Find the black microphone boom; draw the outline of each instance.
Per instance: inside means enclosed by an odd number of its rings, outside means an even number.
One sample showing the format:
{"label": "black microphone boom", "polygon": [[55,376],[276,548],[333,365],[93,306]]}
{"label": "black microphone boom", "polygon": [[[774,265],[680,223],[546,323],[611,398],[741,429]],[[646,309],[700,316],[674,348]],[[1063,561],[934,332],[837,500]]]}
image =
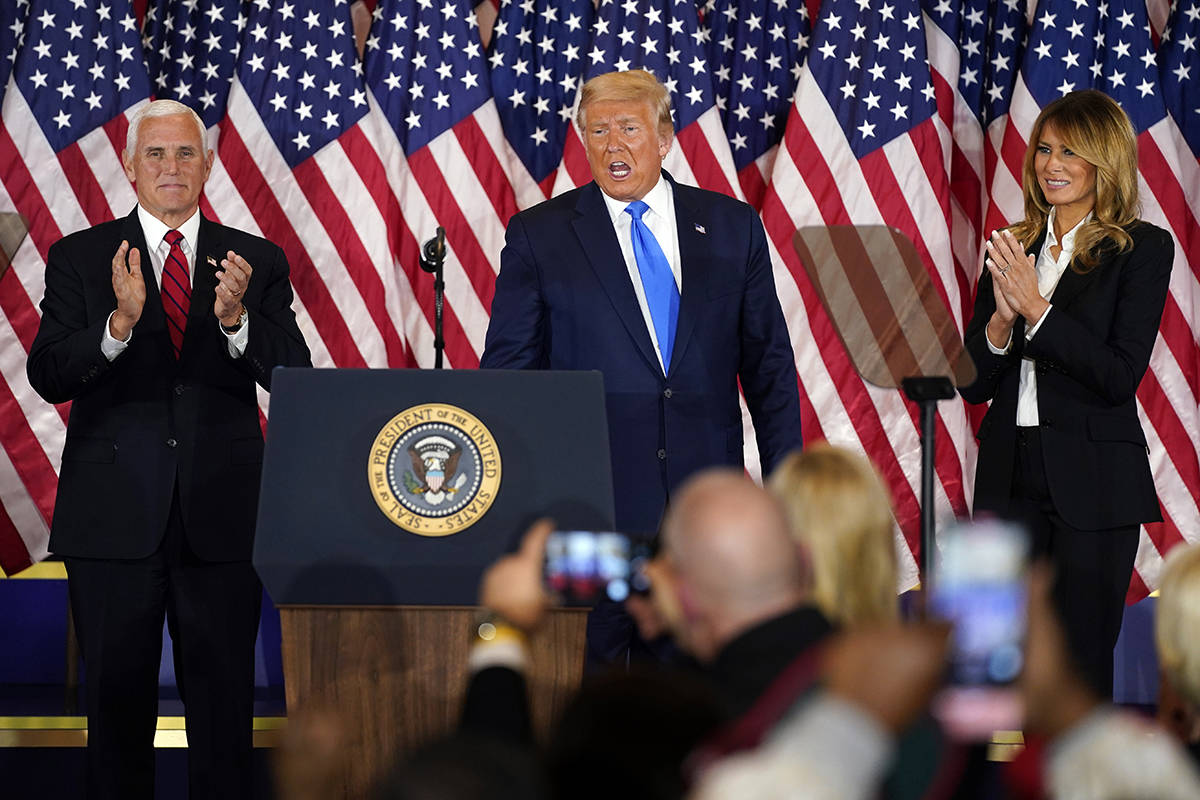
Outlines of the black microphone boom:
{"label": "black microphone boom", "polygon": [[435,369],[441,369],[443,365],[444,342],[443,333],[443,319],[444,287],[443,266],[446,253],[445,238],[445,228],[438,226],[434,237],[424,243],[419,261],[422,270],[434,274],[435,323],[434,337],[435,359]]}

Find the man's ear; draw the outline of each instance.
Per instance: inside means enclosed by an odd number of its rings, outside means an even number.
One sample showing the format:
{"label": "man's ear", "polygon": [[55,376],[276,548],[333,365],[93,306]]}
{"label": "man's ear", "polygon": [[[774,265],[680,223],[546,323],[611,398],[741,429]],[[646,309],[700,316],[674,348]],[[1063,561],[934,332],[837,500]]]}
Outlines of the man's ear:
{"label": "man's ear", "polygon": [[659,139],[659,150],[660,158],[665,158],[667,154],[670,150],[673,144],[674,138],[673,132],[665,136],[660,134]]}
{"label": "man's ear", "polygon": [[128,179],[131,183],[135,182],[135,172],[133,167],[132,160],[127,153],[123,150],[121,154],[121,159],[124,171]]}

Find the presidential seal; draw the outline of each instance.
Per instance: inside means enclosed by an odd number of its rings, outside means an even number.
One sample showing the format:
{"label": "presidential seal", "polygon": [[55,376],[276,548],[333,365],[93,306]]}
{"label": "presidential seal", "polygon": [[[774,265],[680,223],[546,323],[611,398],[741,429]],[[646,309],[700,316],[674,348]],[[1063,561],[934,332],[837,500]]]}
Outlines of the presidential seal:
{"label": "presidential seal", "polygon": [[391,419],[380,431],[372,445],[368,461],[368,479],[371,492],[381,511],[396,525],[412,533],[425,536],[445,536],[464,531],[485,515],[496,498],[501,478],[501,458],[494,437],[480,420],[463,409],[448,404],[428,403],[408,408]]}

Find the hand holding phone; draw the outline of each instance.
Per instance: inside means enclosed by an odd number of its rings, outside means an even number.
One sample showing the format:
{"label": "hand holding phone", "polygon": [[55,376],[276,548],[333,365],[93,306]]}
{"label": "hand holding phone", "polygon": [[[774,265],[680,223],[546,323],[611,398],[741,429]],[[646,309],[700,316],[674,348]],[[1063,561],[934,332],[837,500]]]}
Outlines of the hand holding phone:
{"label": "hand holding phone", "polygon": [[939,533],[941,560],[930,598],[930,612],[953,625],[949,669],[949,683],[936,700],[933,710],[950,732],[964,739],[988,738],[996,730],[1019,728],[1023,712],[1015,682],[1023,667],[1026,624],[1028,536],[1018,525],[992,520],[956,524]]}

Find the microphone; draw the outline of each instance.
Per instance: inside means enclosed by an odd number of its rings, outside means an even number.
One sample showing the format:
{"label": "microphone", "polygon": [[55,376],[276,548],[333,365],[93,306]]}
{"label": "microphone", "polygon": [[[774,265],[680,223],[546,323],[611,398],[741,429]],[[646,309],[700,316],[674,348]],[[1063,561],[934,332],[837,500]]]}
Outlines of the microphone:
{"label": "microphone", "polygon": [[445,229],[438,225],[435,236],[424,243],[420,260],[420,265],[423,270],[430,273],[435,273],[441,266],[446,255],[445,240]]}

